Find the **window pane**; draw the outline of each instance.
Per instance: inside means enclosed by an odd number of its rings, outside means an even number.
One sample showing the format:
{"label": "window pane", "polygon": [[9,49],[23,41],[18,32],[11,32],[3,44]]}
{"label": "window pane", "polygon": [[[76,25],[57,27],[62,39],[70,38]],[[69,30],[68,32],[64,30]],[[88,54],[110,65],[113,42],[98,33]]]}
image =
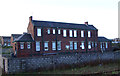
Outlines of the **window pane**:
{"label": "window pane", "polygon": [[94,42],[92,42],[92,47],[94,47]]}
{"label": "window pane", "polygon": [[57,43],[57,49],[60,50],[61,50],[61,42],[59,40]]}
{"label": "window pane", "polygon": [[74,30],[74,37],[77,37],[77,30]]}
{"label": "window pane", "polygon": [[82,45],[82,49],[84,49],[84,42],[82,42],[81,45]]}
{"label": "window pane", "polygon": [[52,50],[56,50],[56,42],[52,42]]}
{"label": "window pane", "polygon": [[27,48],[30,49],[31,48],[31,44],[30,46],[31,43],[27,43]]}
{"label": "window pane", "polygon": [[88,37],[91,37],[91,33],[92,32],[88,31]]}
{"label": "window pane", "polygon": [[48,51],[48,42],[45,42],[44,45],[44,50],[47,51]]}
{"label": "window pane", "polygon": [[84,31],[81,31],[81,37],[84,37]]}
{"label": "window pane", "polygon": [[74,50],[77,50],[77,42],[74,42]]}
{"label": "window pane", "polygon": [[58,30],[58,34],[60,34],[61,33],[59,28]]}
{"label": "window pane", "polygon": [[20,43],[20,48],[23,49],[24,49],[24,43]]}
{"label": "window pane", "polygon": [[36,51],[40,51],[40,42],[37,41],[36,44]]}
{"label": "window pane", "polygon": [[91,49],[91,42],[88,42],[88,49]]}
{"label": "window pane", "polygon": [[97,42],[95,42],[95,47],[97,47]]}
{"label": "window pane", "polygon": [[73,50],[73,42],[70,42],[70,50]]}
{"label": "window pane", "polygon": [[63,30],[63,36],[66,37],[67,35],[66,34],[66,30]]}
{"label": "window pane", "polygon": [[37,28],[37,36],[41,36],[41,29],[39,28]]}
{"label": "window pane", "polygon": [[108,43],[106,41],[106,48],[108,48]]}
{"label": "window pane", "polygon": [[102,49],[102,42],[100,44]]}
{"label": "window pane", "polygon": [[69,36],[72,37],[72,30],[69,30]]}
{"label": "window pane", "polygon": [[50,29],[47,30],[48,34],[50,34]]}
{"label": "window pane", "polygon": [[55,29],[53,29],[53,34],[55,34]]}

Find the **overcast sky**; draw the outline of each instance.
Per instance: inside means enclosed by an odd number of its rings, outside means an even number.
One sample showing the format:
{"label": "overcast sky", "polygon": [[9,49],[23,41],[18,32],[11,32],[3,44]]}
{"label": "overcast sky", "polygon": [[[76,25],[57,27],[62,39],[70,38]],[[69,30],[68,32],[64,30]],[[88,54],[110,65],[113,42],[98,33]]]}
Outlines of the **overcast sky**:
{"label": "overcast sky", "polygon": [[115,38],[118,37],[118,1],[120,0],[0,0],[0,36],[9,36],[12,34],[20,34],[24,32],[27,32],[27,28],[29,20],[29,16],[33,16],[33,19],[37,20],[52,21],[60,22],[75,23],[83,24],[87,20],[89,24],[93,24],[98,30],[98,35],[100,36],[104,36],[111,39],[111,38]]}

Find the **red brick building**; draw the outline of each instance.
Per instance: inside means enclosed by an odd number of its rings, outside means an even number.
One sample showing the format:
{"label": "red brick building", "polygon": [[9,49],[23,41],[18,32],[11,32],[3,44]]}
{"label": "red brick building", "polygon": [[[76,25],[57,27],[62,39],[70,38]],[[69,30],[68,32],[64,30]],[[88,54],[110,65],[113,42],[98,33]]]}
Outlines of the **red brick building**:
{"label": "red brick building", "polygon": [[[88,22],[85,22],[85,24],[83,24],[67,23],[61,22],[43,21],[33,20],[31,15],[31,17],[29,17],[29,23],[27,29],[27,33],[25,33],[19,37],[14,41],[16,46],[14,46],[15,48],[17,58],[18,57],[22,57],[37,56],[42,55],[55,54],[73,52],[86,52],[99,51],[98,42],[98,29],[93,26],[94,25],[89,25]],[[106,47],[109,48],[110,48],[110,46]],[[109,46],[109,43],[108,44]]]}

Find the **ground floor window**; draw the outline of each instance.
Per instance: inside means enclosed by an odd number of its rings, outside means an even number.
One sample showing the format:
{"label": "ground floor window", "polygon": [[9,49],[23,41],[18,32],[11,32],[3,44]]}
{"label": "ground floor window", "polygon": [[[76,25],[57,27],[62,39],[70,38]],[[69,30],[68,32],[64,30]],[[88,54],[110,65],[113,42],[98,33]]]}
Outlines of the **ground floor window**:
{"label": "ground floor window", "polygon": [[31,49],[31,43],[29,41],[27,44],[27,49]]}
{"label": "ground floor window", "polygon": [[88,45],[88,49],[91,49],[91,42],[89,40]]}
{"label": "ground floor window", "polygon": [[73,41],[70,41],[70,50],[73,50]]}
{"label": "ground floor window", "polygon": [[84,44],[84,42],[81,42],[81,46],[79,46],[83,49],[85,49]]}
{"label": "ground floor window", "polygon": [[106,48],[108,48],[108,43],[106,41]]}
{"label": "ground floor window", "polygon": [[52,42],[52,50],[56,50],[56,42],[54,42],[56,41]]}
{"label": "ground floor window", "polygon": [[36,41],[36,51],[40,51],[40,42],[38,41]]}
{"label": "ground floor window", "polygon": [[24,49],[24,42],[20,42],[20,49]]}
{"label": "ground floor window", "polygon": [[44,44],[44,50],[47,51],[48,51],[48,41],[45,41]]}
{"label": "ground floor window", "polygon": [[58,41],[57,44],[57,50],[61,50],[61,41]]}
{"label": "ground floor window", "polygon": [[77,42],[74,42],[74,50],[77,50]]}

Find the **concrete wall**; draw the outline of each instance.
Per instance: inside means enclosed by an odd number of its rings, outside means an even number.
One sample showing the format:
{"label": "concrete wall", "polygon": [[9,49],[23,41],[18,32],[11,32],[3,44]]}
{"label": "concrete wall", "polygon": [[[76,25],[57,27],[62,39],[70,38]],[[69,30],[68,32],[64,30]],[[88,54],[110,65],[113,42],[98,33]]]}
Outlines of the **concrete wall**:
{"label": "concrete wall", "polygon": [[59,55],[53,55],[45,56],[37,57],[21,58],[3,58],[5,61],[5,71],[8,73],[10,73],[23,72],[29,70],[33,69],[32,70],[40,68],[46,68],[46,69],[54,66],[58,66],[64,64],[70,64],[68,65],[79,63],[84,63],[93,61],[98,60],[113,60],[120,59],[120,52],[110,52],[98,53],[92,52],[90,53],[78,53]]}

